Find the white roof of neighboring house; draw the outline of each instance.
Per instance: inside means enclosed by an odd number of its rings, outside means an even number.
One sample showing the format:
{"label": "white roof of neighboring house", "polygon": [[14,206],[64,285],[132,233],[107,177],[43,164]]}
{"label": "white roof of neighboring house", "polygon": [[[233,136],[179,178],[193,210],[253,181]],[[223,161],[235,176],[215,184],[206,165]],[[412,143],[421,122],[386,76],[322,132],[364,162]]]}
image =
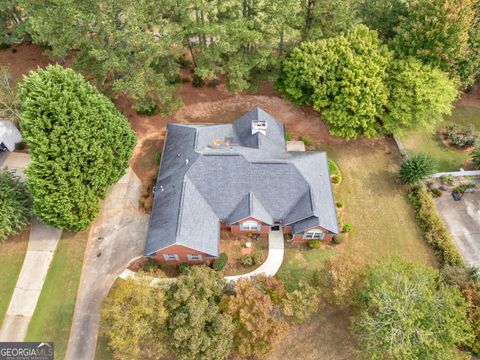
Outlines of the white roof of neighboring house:
{"label": "white roof of neighboring house", "polygon": [[2,142],[9,151],[15,151],[15,144],[22,141],[22,137],[20,132],[12,122],[4,120],[0,120],[0,145]]}

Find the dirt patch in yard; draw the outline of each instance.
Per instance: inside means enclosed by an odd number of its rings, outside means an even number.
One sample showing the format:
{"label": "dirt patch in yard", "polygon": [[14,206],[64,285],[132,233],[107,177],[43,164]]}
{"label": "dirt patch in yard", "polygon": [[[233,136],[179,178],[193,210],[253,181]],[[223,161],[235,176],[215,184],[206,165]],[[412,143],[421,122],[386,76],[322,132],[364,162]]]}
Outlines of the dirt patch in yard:
{"label": "dirt patch in yard", "polygon": [[456,101],[455,106],[464,105],[462,106],[476,107],[480,108],[480,85],[476,85],[475,89],[472,91],[467,93],[463,93],[460,99]]}

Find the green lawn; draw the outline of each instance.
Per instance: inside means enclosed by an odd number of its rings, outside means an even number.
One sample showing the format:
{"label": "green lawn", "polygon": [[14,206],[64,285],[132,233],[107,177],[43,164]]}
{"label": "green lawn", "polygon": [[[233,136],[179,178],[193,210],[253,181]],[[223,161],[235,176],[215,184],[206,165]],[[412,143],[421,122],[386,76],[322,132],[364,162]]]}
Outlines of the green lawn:
{"label": "green lawn", "polygon": [[0,326],[1,326],[17,281],[20,272],[22,267],[28,244],[28,240],[30,231],[29,225],[27,228],[16,236],[9,237],[6,241],[0,244]]}
{"label": "green lawn", "polygon": [[55,358],[63,359],[66,351],[77,294],[82,267],[85,247],[87,241],[88,231],[77,233],[64,233],[59,243],[46,278],[36,309],[29,326],[27,334],[26,341],[53,341],[55,344]]}
{"label": "green lawn", "polygon": [[464,126],[473,126],[477,134],[480,134],[480,108],[461,106],[455,108],[451,116],[447,116],[443,122],[439,125],[434,133],[421,131],[409,134],[402,138],[402,142],[409,153],[420,152],[430,153],[437,161],[438,167],[438,171],[458,171],[469,157],[468,153],[446,147],[441,141],[438,135],[438,130],[450,124],[456,124]]}
{"label": "green lawn", "polygon": [[435,260],[417,226],[413,210],[408,202],[405,189],[398,183],[397,174],[401,158],[392,141],[388,139],[360,140],[329,145],[325,144],[323,148],[339,167],[342,180],[340,184],[334,185],[335,200],[342,200],[345,205],[339,212],[340,223],[350,223],[354,228],[349,238],[342,244],[335,247],[331,246],[325,249],[311,250],[287,247],[284,260],[278,276],[290,286],[302,279],[310,279],[315,271],[321,270],[323,262],[328,256],[338,251],[343,251],[356,255],[367,263],[393,255],[398,255],[415,262],[435,265]]}

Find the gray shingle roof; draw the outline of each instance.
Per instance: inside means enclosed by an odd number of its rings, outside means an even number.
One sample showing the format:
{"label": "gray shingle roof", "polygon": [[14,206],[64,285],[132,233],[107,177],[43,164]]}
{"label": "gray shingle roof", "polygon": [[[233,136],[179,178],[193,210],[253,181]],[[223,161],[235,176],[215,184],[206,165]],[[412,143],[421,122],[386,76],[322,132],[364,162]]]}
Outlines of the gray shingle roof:
{"label": "gray shingle roof", "polygon": [[[253,217],[268,224],[281,221],[286,225],[292,225],[295,233],[319,225],[334,233],[339,232],[326,154],[322,152],[285,152],[284,126],[261,109],[256,108],[230,125],[188,125],[168,124],[168,133],[159,172],[145,251],[146,256],[173,244],[180,244],[213,255],[218,255],[219,221],[225,221],[231,224],[248,217]],[[252,134],[251,127],[252,120],[263,120],[267,122],[266,136],[260,133]]]}

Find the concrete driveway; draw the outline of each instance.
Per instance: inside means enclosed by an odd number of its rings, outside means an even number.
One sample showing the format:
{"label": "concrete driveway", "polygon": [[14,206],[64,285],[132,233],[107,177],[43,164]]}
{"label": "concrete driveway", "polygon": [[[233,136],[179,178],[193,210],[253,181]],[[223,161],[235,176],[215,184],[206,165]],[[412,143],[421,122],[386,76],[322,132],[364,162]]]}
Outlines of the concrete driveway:
{"label": "concrete driveway", "polygon": [[453,236],[454,240],[467,263],[475,266],[480,267],[480,181],[477,181],[477,190],[472,193],[466,193],[460,201],[454,201],[449,193],[444,193],[444,196],[436,199],[437,207],[449,230]]}
{"label": "concrete driveway", "polygon": [[12,170],[19,176],[22,181],[26,181],[26,177],[23,170],[27,167],[30,162],[30,156],[25,153],[20,153],[16,152],[10,153],[3,152],[5,153],[0,153],[0,168],[7,168]]}
{"label": "concrete driveway", "polygon": [[143,254],[149,217],[137,208],[142,183],[129,167],[125,176],[116,184],[112,186],[107,197],[102,205],[102,210],[92,226],[87,244],[81,278],[66,357],[71,360],[89,360],[94,358],[99,327],[101,306],[103,300],[108,293],[114,281],[132,259]]}

